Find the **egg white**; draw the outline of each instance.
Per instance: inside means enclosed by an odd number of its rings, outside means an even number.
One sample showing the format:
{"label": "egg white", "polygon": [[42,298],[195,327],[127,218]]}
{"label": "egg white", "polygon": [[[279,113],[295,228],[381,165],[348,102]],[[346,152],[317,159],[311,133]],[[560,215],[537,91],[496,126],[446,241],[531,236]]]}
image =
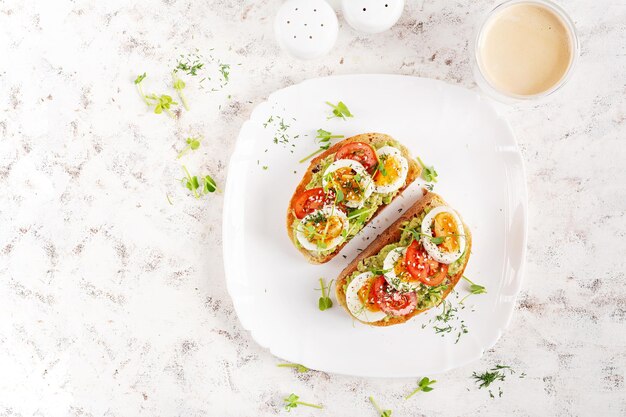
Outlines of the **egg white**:
{"label": "egg white", "polygon": [[399,247],[390,251],[383,262],[383,270],[385,271],[384,276],[390,286],[401,292],[410,292],[419,290],[421,284],[419,281],[409,282],[403,280],[397,276],[394,267],[399,260],[405,257],[407,247]]}
{"label": "egg white", "polygon": [[398,161],[400,167],[400,171],[397,178],[391,183],[387,185],[383,185],[379,186],[374,183],[374,191],[378,193],[387,194],[398,190],[405,184],[409,169],[409,165],[407,160],[397,148],[390,146],[384,146],[377,150],[377,154],[379,158],[384,155],[397,161]]}
{"label": "egg white", "polygon": [[322,249],[318,248],[317,244],[309,241],[306,237],[303,227],[311,217],[320,212],[324,213],[325,216],[337,216],[341,219],[343,226],[343,230],[348,231],[349,223],[346,214],[342,211],[332,206],[328,206],[309,214],[302,219],[296,230],[296,236],[302,247],[311,252],[317,252],[331,250],[342,242],[343,237],[340,235],[333,239],[328,243],[326,248]]}
{"label": "egg white", "polygon": [[360,320],[366,322],[375,322],[381,320],[386,317],[386,313],[379,311],[373,312],[368,310],[361,301],[358,296],[358,292],[374,275],[373,273],[368,271],[356,276],[349,284],[346,291],[346,304],[353,315]]}
{"label": "egg white", "polygon": [[363,198],[357,201],[346,202],[346,206],[352,208],[358,208],[362,206],[365,201],[374,191],[374,186],[372,178],[362,165],[358,162],[350,159],[341,159],[330,164],[324,173],[322,179],[324,188],[326,188],[328,183],[327,179],[327,175],[341,168],[349,167],[362,177],[359,183],[362,189],[364,189]]}
{"label": "egg white", "polygon": [[458,236],[459,246],[459,250],[452,252],[444,252],[434,243],[430,239],[433,235],[432,227],[435,216],[441,213],[450,213],[455,223],[455,226],[459,234],[464,234],[464,229],[463,224],[458,215],[454,210],[446,206],[440,206],[431,210],[423,219],[421,227],[423,235],[421,241],[428,254],[435,260],[441,263],[450,264],[459,259],[465,251],[466,244],[466,240],[465,236]]}

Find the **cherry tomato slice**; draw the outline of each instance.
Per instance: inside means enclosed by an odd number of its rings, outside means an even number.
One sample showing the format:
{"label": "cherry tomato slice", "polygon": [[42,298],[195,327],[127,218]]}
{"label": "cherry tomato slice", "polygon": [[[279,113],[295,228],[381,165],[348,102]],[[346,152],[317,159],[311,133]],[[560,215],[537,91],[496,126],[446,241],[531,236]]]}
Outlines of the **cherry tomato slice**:
{"label": "cherry tomato slice", "polygon": [[367,171],[371,173],[373,172],[378,164],[378,158],[375,150],[368,144],[360,142],[352,142],[344,145],[338,150],[335,156],[335,160],[346,159],[354,160],[362,164]]}
{"label": "cherry tomato slice", "polygon": [[448,266],[440,263],[432,259],[427,253],[419,241],[414,240],[407,249],[405,256],[405,261],[407,269],[412,276],[427,285],[432,286],[438,285],[445,279],[448,270]]}
{"label": "cherry tomato slice", "polygon": [[300,219],[313,212],[322,208],[327,200],[327,197],[322,187],[317,188],[313,188],[305,191],[297,197],[293,205],[296,217]]}
{"label": "cherry tomato slice", "polygon": [[389,288],[388,284],[384,276],[378,276],[371,286],[369,300],[376,303],[384,313],[394,316],[403,316],[412,312],[417,305],[417,295],[413,292],[400,292]]}

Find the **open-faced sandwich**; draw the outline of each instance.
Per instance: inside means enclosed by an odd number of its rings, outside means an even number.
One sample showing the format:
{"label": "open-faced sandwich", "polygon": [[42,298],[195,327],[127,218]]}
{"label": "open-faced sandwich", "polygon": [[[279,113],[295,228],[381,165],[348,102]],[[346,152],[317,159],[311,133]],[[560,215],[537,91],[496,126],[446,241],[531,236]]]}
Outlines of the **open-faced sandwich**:
{"label": "open-faced sandwich", "polygon": [[349,240],[353,237],[386,206],[420,175],[421,168],[405,147],[388,135],[375,133],[369,133],[356,136],[340,141],[312,160],[310,165],[291,199],[287,213],[287,230],[290,238],[296,247],[312,263],[324,263],[336,256]]}
{"label": "open-faced sandwich", "polygon": [[386,326],[403,323],[418,314],[440,304],[453,289],[462,276],[469,259],[471,246],[471,236],[469,230],[455,210],[449,207],[441,197],[433,193],[427,193],[380,235],[342,271],[336,282],[336,298],[354,318],[369,325]]}

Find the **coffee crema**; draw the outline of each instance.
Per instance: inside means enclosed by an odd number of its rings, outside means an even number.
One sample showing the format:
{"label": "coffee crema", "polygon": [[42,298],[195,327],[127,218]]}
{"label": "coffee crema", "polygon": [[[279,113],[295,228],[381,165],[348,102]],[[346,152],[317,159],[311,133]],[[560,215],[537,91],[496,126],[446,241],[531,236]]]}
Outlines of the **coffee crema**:
{"label": "coffee crema", "polygon": [[574,54],[572,31],[558,14],[541,4],[530,2],[519,2],[507,6],[489,18],[482,29],[477,52],[480,67],[484,77],[494,88],[506,94],[521,96],[533,96],[549,91],[563,79],[573,62]]}

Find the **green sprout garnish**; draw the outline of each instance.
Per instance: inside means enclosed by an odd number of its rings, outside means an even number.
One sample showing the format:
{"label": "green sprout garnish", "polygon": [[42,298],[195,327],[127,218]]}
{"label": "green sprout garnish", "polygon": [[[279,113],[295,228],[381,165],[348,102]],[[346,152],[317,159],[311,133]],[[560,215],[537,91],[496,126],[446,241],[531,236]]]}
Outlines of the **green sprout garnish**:
{"label": "green sprout garnish", "polygon": [[330,288],[332,284],[332,279],[328,286],[325,286],[323,278],[320,278],[319,283],[320,281],[320,289],[322,294],[318,302],[318,306],[320,311],[324,311],[332,307],[333,305],[332,301],[330,297]]}
{"label": "green sprout garnish", "polygon": [[294,368],[299,373],[305,373],[309,371],[310,369],[300,364],[290,363],[280,363],[282,364],[277,364],[277,367],[288,368]]}
{"label": "green sprout garnish", "polygon": [[[473,372],[472,377],[478,385],[478,389],[487,388],[492,384],[496,382],[500,382],[504,381],[507,375],[512,375],[516,372],[509,366],[499,364],[494,367],[478,375],[477,372]],[[498,387],[498,396],[502,397],[503,392],[501,388],[502,387]],[[491,390],[489,390],[489,394],[491,398],[495,398],[495,397]],[[518,378],[523,378],[527,375],[523,373]]]}
{"label": "green sprout garnish", "polygon": [[392,411],[393,410],[384,410],[379,407],[372,396],[370,396],[369,399],[372,404],[378,413],[379,415],[379,417],[391,417]]}
{"label": "green sprout garnish", "polygon": [[199,180],[197,176],[191,176],[187,168],[183,165],[182,167],[184,171],[186,176],[182,180],[183,185],[192,192],[195,198],[198,199],[203,195],[215,192],[217,189],[216,183],[209,174]]}
{"label": "green sprout garnish", "polygon": [[293,393],[291,393],[288,397],[284,398],[285,405],[285,409],[290,412],[293,408],[295,408],[299,405],[321,409],[323,408],[323,406],[299,401],[299,396]]}
{"label": "green sprout garnish", "polygon": [[346,118],[352,118],[353,116],[348,108],[344,103],[340,101],[337,105],[335,105],[329,102],[325,103],[332,108],[332,115],[326,118],[328,119],[337,118],[342,118],[340,119],[346,120]]}
{"label": "green sprout garnish", "polygon": [[435,389],[430,386],[431,385],[437,382],[436,380],[431,380],[427,377],[423,377],[418,383],[418,387],[412,392],[407,396],[404,398],[408,400],[410,398],[418,392],[422,391],[423,392],[429,392]]}
{"label": "green sprout garnish", "polygon": [[183,156],[190,150],[194,151],[198,149],[200,146],[201,138],[190,137],[185,140],[187,141],[186,142],[187,146],[178,154],[177,159],[179,159]]}
{"label": "green sprout garnish", "polygon": [[177,92],[177,93],[181,100],[185,109],[189,111],[189,107],[185,96],[184,95],[182,90],[186,87],[186,83],[180,78],[176,75],[176,72],[172,72],[173,83],[173,87]]}
{"label": "green sprout garnish", "polygon": [[470,283],[470,294],[466,295],[460,302],[459,300],[459,304],[463,304],[463,303],[466,299],[472,295],[476,295],[488,293],[485,287],[480,285],[476,284],[468,278],[465,276],[461,277]]}
{"label": "green sprout garnish", "polygon": [[344,135],[334,135],[330,132],[326,131],[322,129],[318,129],[316,139],[319,139],[319,149],[310,154],[299,161],[301,163],[322,152],[329,149],[330,145],[331,139],[335,139],[344,138]]}
{"label": "green sprout garnish", "polygon": [[437,180],[438,174],[436,170],[435,170],[434,166],[428,166],[418,157],[417,159],[423,169],[422,176],[426,182],[435,183],[439,180]]}

